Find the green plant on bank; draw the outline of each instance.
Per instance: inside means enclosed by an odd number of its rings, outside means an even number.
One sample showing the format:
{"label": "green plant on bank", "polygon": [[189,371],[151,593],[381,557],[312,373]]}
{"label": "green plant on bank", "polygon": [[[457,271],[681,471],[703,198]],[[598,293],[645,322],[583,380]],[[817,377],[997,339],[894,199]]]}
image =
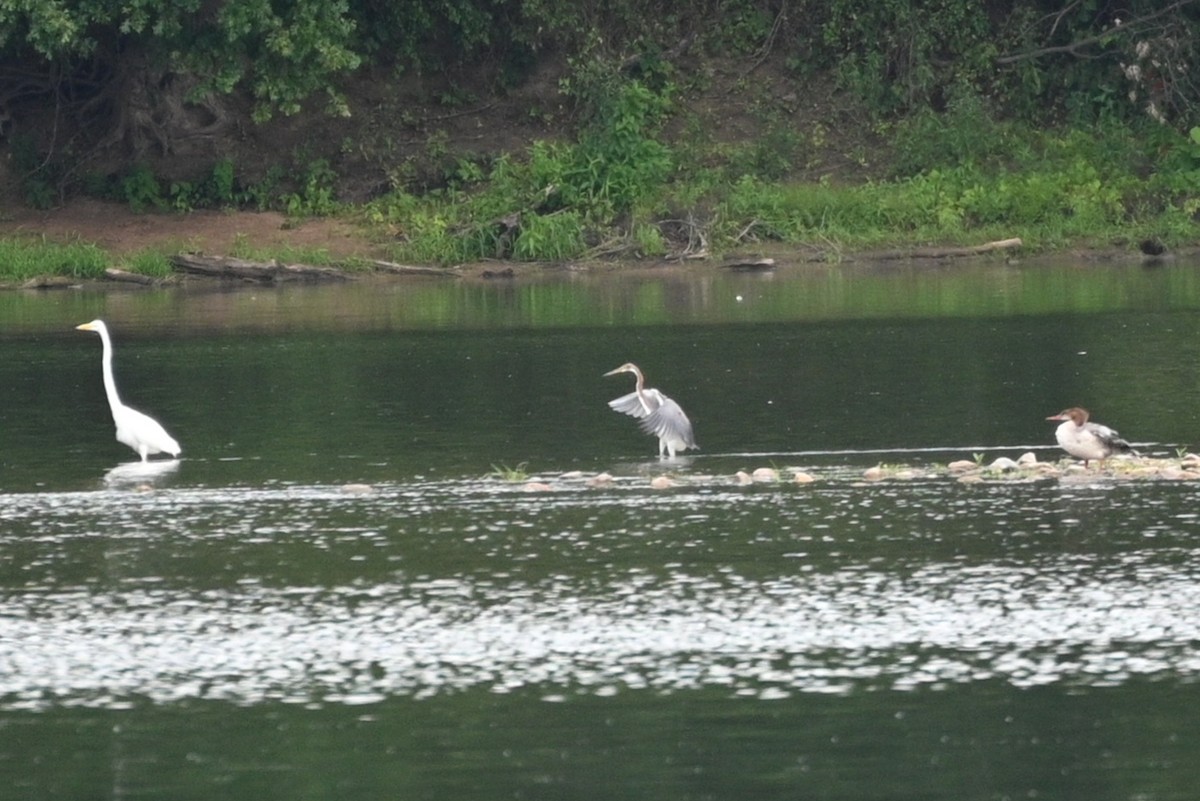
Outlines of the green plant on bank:
{"label": "green plant on bank", "polygon": [[579,215],[572,211],[565,210],[545,215],[529,214],[522,219],[520,234],[515,241],[512,254],[515,259],[529,261],[537,260],[562,261],[578,256],[586,247]]}
{"label": "green plant on bank", "polygon": [[106,268],[110,264],[109,256],[97,246],[85,243],[74,243],[62,244],[39,239],[0,239],[0,280],[21,281],[41,276],[58,275],[84,279],[102,277]]}
{"label": "green plant on bank", "polygon": [[522,462],[514,467],[511,467],[502,463],[498,465],[491,465],[491,470],[487,477],[507,482],[514,483],[526,481],[530,475],[527,470],[527,462]]}
{"label": "green plant on bank", "polygon": [[239,233],[234,235],[234,241],[228,256],[249,261],[260,261],[264,262],[274,260],[287,264],[303,264],[317,266],[347,266],[347,263],[336,258],[325,249],[317,247],[274,246],[268,248],[255,245],[245,234]]}
{"label": "green plant on bank", "polygon": [[[625,217],[662,194],[675,164],[670,148],[655,137],[669,107],[669,87],[658,93],[637,80],[589,93],[589,102],[595,104],[594,117],[575,143],[534,142],[523,160],[507,157],[496,159],[486,176],[478,162],[459,159],[448,187],[418,199],[401,190],[367,205],[366,219],[403,228],[404,244],[398,248],[400,258],[448,263],[502,257],[530,260],[564,260],[583,254],[589,240],[607,239]],[[640,247],[651,253],[664,251],[660,235],[632,225]]]}
{"label": "green plant on bank", "polygon": [[325,159],[314,159],[307,166],[301,178],[301,185],[299,191],[283,195],[282,199],[283,207],[287,214],[294,216],[325,216],[335,213],[340,207],[335,198],[333,186],[337,176]]}
{"label": "green plant on bank", "polygon": [[[662,140],[661,125],[671,106],[669,81],[657,92],[641,81],[627,81],[588,94],[596,112],[576,141],[534,142],[524,154],[489,156],[457,154],[445,172],[446,185],[420,195],[398,190],[362,206],[360,220],[398,242],[392,256],[403,261],[455,263],[494,258],[553,261],[579,258],[617,241],[621,252],[659,258],[679,247],[679,228],[691,226],[714,253],[765,241],[811,244],[828,253],[882,246],[965,244],[1018,236],[1033,250],[1081,242],[1136,242],[1151,235],[1169,247],[1196,240],[1195,220],[1200,211],[1200,127],[1183,134],[1157,123],[1108,121],[1089,130],[1048,129],[995,120],[989,105],[965,93],[954,96],[939,120],[919,114],[889,128],[903,172],[860,184],[773,181],[730,149],[710,141],[689,144],[686,151]],[[232,161],[220,161],[198,180],[167,185],[143,167],[116,178],[92,178],[94,187],[144,208],[192,209],[201,204],[283,208],[291,214],[330,214],[344,209],[333,197],[337,177],[328,162],[311,158],[294,178],[277,166],[255,185],[242,187]],[[287,260],[329,264],[328,254],[310,251],[284,254]],[[269,259],[282,254],[253,250],[243,241],[234,256]]]}
{"label": "green plant on bank", "polygon": [[136,273],[159,278],[164,278],[174,273],[170,261],[169,254],[165,253],[160,250],[145,250],[133,254],[128,257],[123,265],[125,269]]}
{"label": "green plant on bank", "polygon": [[121,199],[129,205],[132,210],[139,213],[152,210],[161,210],[166,208],[167,204],[162,194],[158,179],[146,164],[137,164],[119,183],[118,193]]}

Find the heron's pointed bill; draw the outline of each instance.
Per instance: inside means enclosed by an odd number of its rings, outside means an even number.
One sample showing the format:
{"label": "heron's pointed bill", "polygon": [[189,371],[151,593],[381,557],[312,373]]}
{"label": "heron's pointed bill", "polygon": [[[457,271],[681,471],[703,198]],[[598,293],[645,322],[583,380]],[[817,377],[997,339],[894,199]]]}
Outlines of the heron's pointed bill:
{"label": "heron's pointed bill", "polygon": [[75,326],[76,330],[89,331],[95,331],[96,329],[92,322],[82,324]]}
{"label": "heron's pointed bill", "polygon": [[604,373],[602,377],[606,377],[624,373],[636,373],[637,367],[631,363],[625,363],[619,367]]}

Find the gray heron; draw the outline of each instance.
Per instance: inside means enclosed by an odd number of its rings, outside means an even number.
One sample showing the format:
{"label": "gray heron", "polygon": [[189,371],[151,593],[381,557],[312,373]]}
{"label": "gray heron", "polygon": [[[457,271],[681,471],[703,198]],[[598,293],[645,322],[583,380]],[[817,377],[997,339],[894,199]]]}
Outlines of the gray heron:
{"label": "gray heron", "polygon": [[635,391],[610,401],[608,405],[614,410],[637,418],[643,431],[658,438],[660,459],[664,454],[674,459],[677,451],[699,448],[695,442],[691,423],[682,409],[675,401],[656,389],[644,387],[644,375],[634,363],[627,363],[603,375],[607,377],[623,373],[632,373],[635,377]]}

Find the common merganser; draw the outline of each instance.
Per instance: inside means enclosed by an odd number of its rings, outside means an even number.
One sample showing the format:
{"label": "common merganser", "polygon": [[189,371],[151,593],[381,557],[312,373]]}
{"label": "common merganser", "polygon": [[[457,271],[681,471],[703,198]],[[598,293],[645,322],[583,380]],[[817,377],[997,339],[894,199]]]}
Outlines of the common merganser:
{"label": "common merganser", "polygon": [[1120,437],[1117,431],[1100,424],[1089,422],[1089,411],[1079,407],[1072,407],[1045,419],[1064,422],[1056,429],[1055,435],[1059,446],[1072,456],[1083,459],[1086,468],[1091,460],[1097,460],[1102,462],[1114,453],[1136,453],[1128,442]]}
{"label": "common merganser", "polygon": [[676,402],[656,389],[644,387],[644,376],[634,363],[627,363],[603,375],[610,376],[622,373],[633,373],[636,379],[635,391],[611,401],[607,404],[614,410],[637,418],[644,432],[658,437],[660,458],[666,455],[673,459],[677,452],[690,448],[697,449],[690,420]]}

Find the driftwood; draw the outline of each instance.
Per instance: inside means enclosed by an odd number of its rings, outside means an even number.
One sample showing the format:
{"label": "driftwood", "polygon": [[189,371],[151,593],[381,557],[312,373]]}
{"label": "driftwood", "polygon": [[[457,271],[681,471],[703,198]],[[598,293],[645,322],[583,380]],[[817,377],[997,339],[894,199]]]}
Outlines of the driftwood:
{"label": "driftwood", "polygon": [[775,260],[771,258],[744,258],[740,259],[733,259],[723,262],[719,267],[736,271],[752,272],[759,271],[769,271],[774,269],[776,265]]}
{"label": "driftwood", "polygon": [[35,277],[26,281],[20,285],[22,289],[37,289],[41,290],[50,289],[64,289],[71,288],[78,285],[78,279],[74,279],[66,276],[49,275]]}
{"label": "driftwood", "polygon": [[1018,238],[1011,238],[968,247],[928,248],[866,252],[848,255],[848,259],[865,261],[878,260],[917,259],[932,259],[962,257],[978,255],[993,251],[1017,248],[1022,246],[1022,240]]}
{"label": "driftwood", "polygon": [[107,268],[104,275],[107,279],[119,282],[132,283],[142,285],[151,285],[157,283],[158,279],[148,275],[134,273],[116,268]]}
{"label": "driftwood", "polygon": [[267,284],[293,281],[306,282],[325,282],[350,280],[345,272],[337,268],[298,264],[283,264],[274,260],[267,262],[255,262],[229,257],[211,256],[190,253],[174,255],[170,260],[173,267],[182,272],[222,279],[232,279]]}
{"label": "driftwood", "polygon": [[373,268],[382,272],[394,274],[430,275],[442,277],[458,277],[457,273],[450,269],[424,266],[406,265],[380,260],[374,260],[369,263]]}

